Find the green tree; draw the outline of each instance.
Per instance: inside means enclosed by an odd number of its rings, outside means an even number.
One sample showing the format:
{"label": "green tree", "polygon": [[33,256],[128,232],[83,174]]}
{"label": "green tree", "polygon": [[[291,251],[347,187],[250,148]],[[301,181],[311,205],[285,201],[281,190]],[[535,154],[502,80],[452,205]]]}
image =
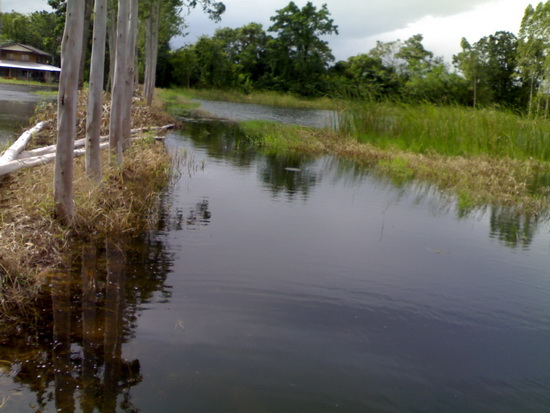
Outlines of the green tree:
{"label": "green tree", "polygon": [[367,54],[359,54],[359,55],[351,57],[346,61],[339,62],[330,70],[333,77],[333,81],[336,82],[335,94],[346,97],[376,99],[377,100],[397,95],[397,75],[395,71],[392,67],[387,67],[383,64],[381,59]]}
{"label": "green tree", "polygon": [[[530,5],[526,8],[519,31],[518,54],[518,71],[524,80],[528,85],[530,91],[529,96],[529,114],[540,111],[540,105],[535,105],[536,102],[540,103],[544,98],[545,102],[545,113],[548,114],[548,95],[550,92],[549,80],[550,82],[550,2],[546,1],[540,3],[534,8]],[[537,94],[541,94],[543,98],[537,98]]]}
{"label": "green tree", "polygon": [[401,44],[395,55],[396,59],[400,59],[404,62],[401,66],[403,69],[404,75],[408,77],[421,76],[425,75],[434,65],[433,54],[432,52],[426,50],[422,44],[423,36],[420,34],[415,34]]}
{"label": "green tree", "polygon": [[463,51],[453,57],[453,62],[460,70],[471,87],[472,95],[472,106],[476,107],[478,104],[479,89],[482,88],[484,92],[481,96],[488,96],[491,90],[487,87],[487,83],[484,78],[487,73],[482,69],[483,64],[479,49],[475,45],[471,45],[466,38],[462,38],[461,45]]}
{"label": "green tree", "polygon": [[268,40],[270,75],[273,79],[279,78],[285,87],[293,91],[305,94],[316,94],[322,86],[322,79],[327,69],[328,64],[334,60],[332,53],[327,42],[319,37],[338,33],[336,24],[335,26],[325,3],[319,10],[309,1],[301,10],[294,2],[290,2],[285,8],[278,10],[276,15],[271,18],[273,25],[267,30],[276,34],[276,38]]}
{"label": "green tree", "polygon": [[177,85],[189,88],[191,87],[197,68],[197,58],[193,46],[185,46],[171,53],[171,57],[170,59],[173,69],[172,76],[173,82]]}
{"label": "green tree", "polygon": [[5,41],[11,41],[21,43],[38,48],[52,55],[54,59],[54,64],[59,64],[60,47],[62,31],[58,30],[61,18],[58,14],[51,12],[41,11],[31,13],[27,15],[15,12],[1,14],[2,36]]}

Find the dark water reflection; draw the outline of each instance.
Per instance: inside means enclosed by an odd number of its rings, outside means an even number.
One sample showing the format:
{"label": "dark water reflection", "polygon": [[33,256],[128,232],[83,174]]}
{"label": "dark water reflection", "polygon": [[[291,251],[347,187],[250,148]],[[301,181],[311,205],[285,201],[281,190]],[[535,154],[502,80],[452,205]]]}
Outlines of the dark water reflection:
{"label": "dark water reflection", "polygon": [[44,303],[43,328],[24,328],[19,337],[6,338],[0,348],[0,396],[8,396],[5,411],[159,412],[542,412],[550,405],[550,225],[535,217],[517,217],[503,208],[464,213],[430,187],[417,184],[397,185],[356,164],[331,157],[265,156],[254,151],[234,126],[205,122],[191,124],[169,136],[168,146],[187,150],[187,160],[204,166],[181,178],[163,198],[158,230],[144,241],[86,246],[79,253],[71,284],[65,278],[52,278],[52,289]]}

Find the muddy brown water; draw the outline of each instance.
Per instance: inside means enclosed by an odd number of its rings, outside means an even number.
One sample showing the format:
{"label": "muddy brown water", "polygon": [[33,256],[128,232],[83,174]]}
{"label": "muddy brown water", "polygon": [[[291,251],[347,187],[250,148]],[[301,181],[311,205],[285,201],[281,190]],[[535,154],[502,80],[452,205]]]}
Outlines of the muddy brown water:
{"label": "muddy brown water", "polygon": [[22,328],[19,337],[4,338],[0,351],[0,396],[6,412],[514,412],[543,412],[550,404],[550,224],[535,217],[518,217],[503,209],[464,212],[428,185],[395,183],[360,166],[337,158],[261,154],[250,146],[234,124],[197,120],[170,134],[166,143],[171,150],[185,151],[188,162],[176,184],[163,194],[158,229],[137,240],[118,239],[76,250],[75,268],[71,280],[53,277],[42,304],[43,315],[38,326]]}

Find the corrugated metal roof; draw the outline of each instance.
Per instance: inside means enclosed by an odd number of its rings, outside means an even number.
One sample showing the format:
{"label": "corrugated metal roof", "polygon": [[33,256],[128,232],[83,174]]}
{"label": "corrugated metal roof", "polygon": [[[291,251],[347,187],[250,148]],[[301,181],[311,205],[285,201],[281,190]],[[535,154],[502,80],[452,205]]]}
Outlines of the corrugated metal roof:
{"label": "corrugated metal roof", "polygon": [[4,60],[0,60],[0,67],[9,68],[13,68],[27,70],[49,71],[52,72],[61,72],[61,69],[54,66],[49,65],[30,62],[12,61]]}
{"label": "corrugated metal roof", "polygon": [[16,50],[20,50],[21,52],[21,49],[29,51],[34,52],[34,53],[46,56],[51,57],[51,54],[36,48],[32,46],[26,45],[19,43],[8,43],[0,46],[0,49],[7,50],[12,50],[13,45],[14,46],[20,48],[20,49],[14,49]]}

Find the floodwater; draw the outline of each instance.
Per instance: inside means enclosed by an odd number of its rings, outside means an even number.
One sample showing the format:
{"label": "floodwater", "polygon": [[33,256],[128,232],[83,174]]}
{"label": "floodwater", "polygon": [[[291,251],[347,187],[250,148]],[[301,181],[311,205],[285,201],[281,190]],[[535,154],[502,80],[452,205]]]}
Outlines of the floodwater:
{"label": "floodwater", "polygon": [[461,211],[428,185],[393,182],[351,162],[329,157],[262,155],[249,146],[235,125],[200,120],[168,135],[167,146],[185,153],[188,161],[179,180],[162,196],[158,229],[138,240],[117,239],[75,250],[73,282],[62,276],[52,276],[35,325],[22,326],[17,337],[4,338],[0,350],[0,398],[7,412],[317,412],[544,412],[550,405],[550,224],[536,217],[518,217],[501,208],[474,212]]}
{"label": "floodwater", "polygon": [[29,124],[29,119],[33,114],[37,103],[44,98],[39,95],[32,93],[41,90],[52,90],[52,87],[44,87],[4,84],[0,83],[0,147],[15,140],[24,129],[28,128]]}

